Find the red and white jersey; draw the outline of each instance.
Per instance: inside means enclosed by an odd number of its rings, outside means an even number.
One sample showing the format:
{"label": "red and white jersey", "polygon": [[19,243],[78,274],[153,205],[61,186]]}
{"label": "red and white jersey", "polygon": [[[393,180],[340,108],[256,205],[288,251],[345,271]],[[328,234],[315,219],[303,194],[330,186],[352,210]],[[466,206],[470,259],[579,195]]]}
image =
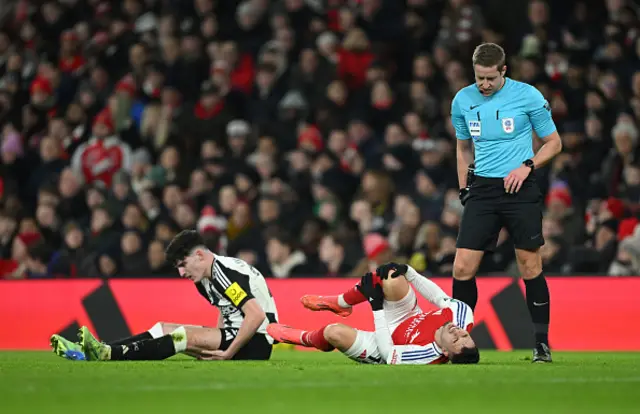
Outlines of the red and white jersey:
{"label": "red and white jersey", "polygon": [[71,163],[72,167],[77,170],[82,172],[86,182],[90,184],[96,182],[102,182],[109,188],[114,174],[122,168],[130,172],[131,166],[131,149],[129,145],[123,142],[118,137],[109,137],[104,139],[93,138],[77,148],[73,155]]}
{"label": "red and white jersey", "polygon": [[472,309],[465,303],[452,299],[448,299],[445,308],[419,314],[409,318],[400,324],[394,331],[392,335],[394,346],[387,360],[387,364],[438,364],[445,363],[449,360],[443,353],[441,348],[435,343],[435,332],[448,321],[468,332],[472,329],[474,321]]}

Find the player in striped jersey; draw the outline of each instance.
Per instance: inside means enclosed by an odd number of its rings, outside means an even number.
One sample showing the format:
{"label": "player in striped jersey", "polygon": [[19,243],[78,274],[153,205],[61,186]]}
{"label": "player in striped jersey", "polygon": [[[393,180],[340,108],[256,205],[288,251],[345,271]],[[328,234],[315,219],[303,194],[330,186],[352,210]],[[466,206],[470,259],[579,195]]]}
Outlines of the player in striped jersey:
{"label": "player in striped jersey", "polygon": [[[332,324],[314,331],[305,331],[278,324],[270,324],[267,330],[276,340],[329,351],[337,348],[350,358],[362,363],[413,364],[468,363],[478,363],[479,353],[469,333],[473,326],[473,311],[464,303],[451,298],[435,284],[406,265],[387,264],[378,268],[375,274],[368,273],[354,289],[339,297],[305,296],[302,301],[310,310],[330,310],[338,314],[345,314],[352,304],[368,301],[372,308],[374,316],[375,332],[361,331],[343,324]],[[416,296],[410,283],[428,300],[440,309],[424,313],[418,305]],[[377,275],[384,276],[383,281]]]}
{"label": "player in striped jersey", "polygon": [[109,344],[100,343],[85,326],[80,331],[80,344],[73,343],[57,335],[52,336],[52,346],[58,355],[72,359],[105,360],[158,360],[167,358],[180,352],[202,359],[223,360],[269,360],[274,340],[265,332],[268,323],[277,323],[278,317],[275,302],[263,276],[257,269],[240,259],[216,255],[206,247],[198,231],[186,230],[176,235],[166,250],[167,261],[176,267],[180,276],[194,282],[201,295],[212,305],[219,309],[220,313],[217,327],[207,327],[159,322],[147,332]]}

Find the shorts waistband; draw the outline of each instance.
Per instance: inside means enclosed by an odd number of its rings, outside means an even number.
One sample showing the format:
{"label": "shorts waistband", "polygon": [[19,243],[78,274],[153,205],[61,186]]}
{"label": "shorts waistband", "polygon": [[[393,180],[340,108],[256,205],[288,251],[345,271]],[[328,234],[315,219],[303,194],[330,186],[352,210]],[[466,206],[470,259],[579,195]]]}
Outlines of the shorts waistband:
{"label": "shorts waistband", "polygon": [[[504,178],[500,178],[484,177],[475,175],[473,179],[473,185],[479,185],[498,186],[502,187],[504,184]],[[534,175],[530,174],[524,182],[535,182],[536,180]]]}
{"label": "shorts waistband", "polygon": [[502,186],[504,182],[504,178],[495,178],[487,177],[475,176],[474,179],[473,184],[494,185],[500,185]]}

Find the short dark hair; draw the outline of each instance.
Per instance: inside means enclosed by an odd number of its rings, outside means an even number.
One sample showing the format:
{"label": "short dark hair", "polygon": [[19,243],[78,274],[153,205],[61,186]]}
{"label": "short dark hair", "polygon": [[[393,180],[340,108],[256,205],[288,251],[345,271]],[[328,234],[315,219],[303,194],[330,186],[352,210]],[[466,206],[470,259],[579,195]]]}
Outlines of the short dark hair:
{"label": "short dark hair", "polygon": [[183,260],[191,253],[193,249],[199,246],[206,246],[202,237],[196,230],[183,230],[174,237],[167,247],[165,253],[167,262],[176,267]]}
{"label": "short dark hair", "polygon": [[281,244],[288,247],[293,251],[297,245],[293,237],[290,233],[281,230],[277,231],[274,230],[273,233],[267,235],[266,239],[267,241],[272,240],[276,240]]}
{"label": "short dark hair", "polygon": [[477,347],[470,348],[468,347],[463,347],[460,353],[450,356],[450,360],[452,364],[477,364],[479,361],[479,351]]}
{"label": "short dark hair", "polygon": [[497,66],[498,70],[501,70],[506,61],[506,56],[503,48],[497,44],[493,43],[483,43],[476,47],[474,51],[472,60],[474,65],[479,65],[485,67],[490,67]]}
{"label": "short dark hair", "polygon": [[49,263],[53,254],[53,250],[42,240],[40,240],[28,246],[27,251],[28,257],[35,261],[39,262],[45,265]]}

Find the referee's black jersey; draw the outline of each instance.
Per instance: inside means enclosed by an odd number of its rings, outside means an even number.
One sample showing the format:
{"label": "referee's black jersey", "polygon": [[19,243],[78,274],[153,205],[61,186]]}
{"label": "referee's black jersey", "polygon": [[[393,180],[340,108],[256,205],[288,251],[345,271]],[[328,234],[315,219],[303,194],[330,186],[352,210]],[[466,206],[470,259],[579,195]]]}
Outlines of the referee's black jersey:
{"label": "referee's black jersey", "polygon": [[[196,284],[201,295],[220,310],[224,320],[224,327],[239,329],[244,319],[244,315],[240,308],[250,299],[256,299],[266,314],[266,318],[260,326],[257,332],[265,334],[267,325],[279,321],[275,302],[264,277],[258,270],[241,259],[230,257],[214,255],[215,259],[212,268],[212,279],[206,278]],[[265,335],[271,343],[273,341],[269,335]]]}

